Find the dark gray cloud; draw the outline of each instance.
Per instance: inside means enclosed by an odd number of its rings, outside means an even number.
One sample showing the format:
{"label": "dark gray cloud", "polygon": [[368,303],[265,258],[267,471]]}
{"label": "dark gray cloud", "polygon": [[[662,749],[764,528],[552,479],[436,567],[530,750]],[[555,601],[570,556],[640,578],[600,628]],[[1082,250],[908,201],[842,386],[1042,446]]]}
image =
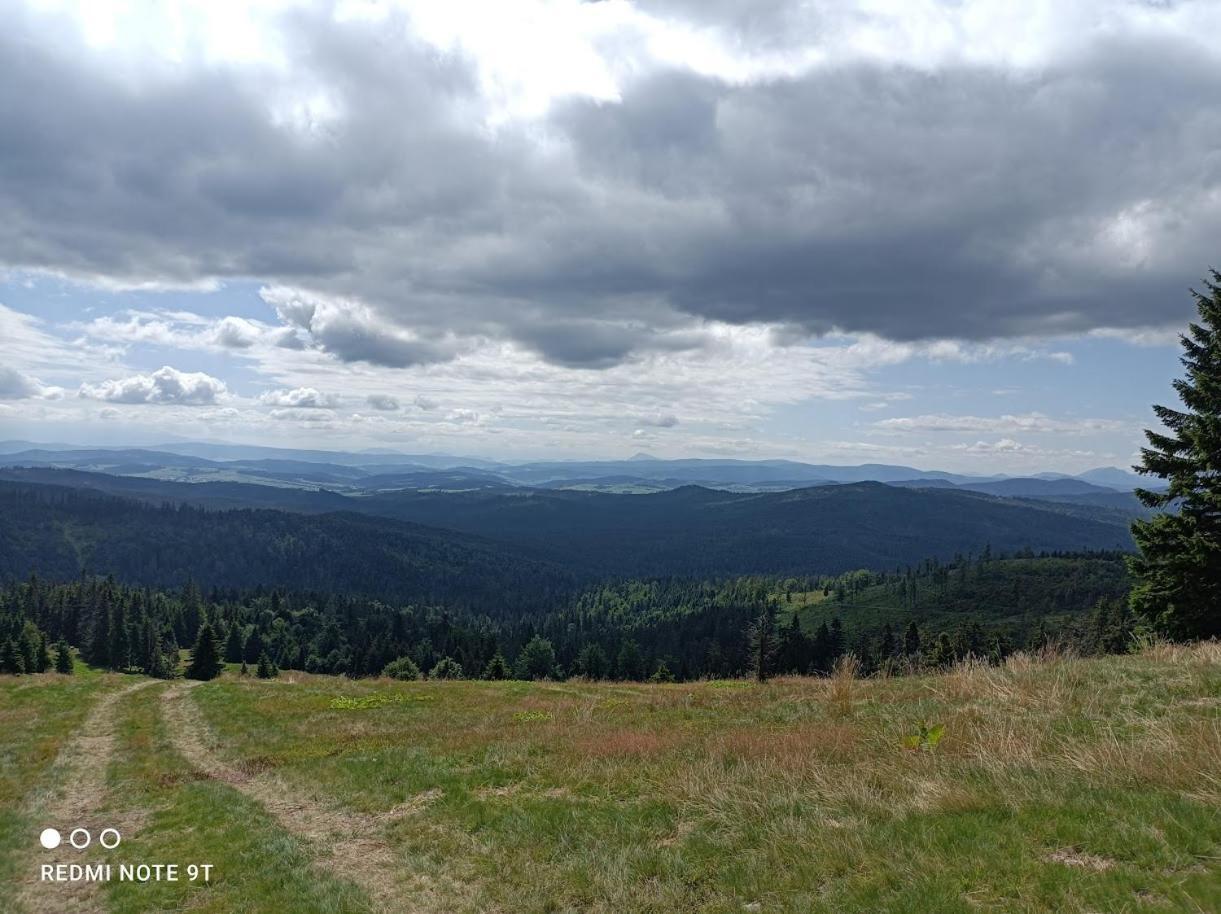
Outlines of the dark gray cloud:
{"label": "dark gray cloud", "polygon": [[[1155,30],[1091,37],[1037,70],[959,64],[924,67],[846,61],[746,84],[672,69],[648,69],[625,83],[618,103],[573,99],[557,105],[543,123],[511,123],[489,131],[471,62],[413,40],[407,22],[335,24],[322,6],[286,17],[281,25],[290,70],[232,65],[114,73],[105,59],[48,30],[55,20],[11,12],[0,39],[0,187],[0,263],[131,282],[245,278],[311,291],[332,304],[279,312],[296,330],[278,345],[318,347],[340,359],[400,367],[448,360],[477,338],[511,338],[557,364],[606,368],[647,349],[699,347],[701,320],[783,323],[788,336],[842,329],[899,339],[1007,337],[1153,325],[1182,319],[1189,307],[1183,288],[1218,259],[1221,213],[1221,60]],[[721,26],[761,52],[796,46],[795,30],[819,24],[791,18],[792,4],[671,4],[656,8],[659,15]],[[329,98],[336,115],[305,126],[276,106],[300,86]],[[223,343],[249,346],[248,328],[233,325]]]}

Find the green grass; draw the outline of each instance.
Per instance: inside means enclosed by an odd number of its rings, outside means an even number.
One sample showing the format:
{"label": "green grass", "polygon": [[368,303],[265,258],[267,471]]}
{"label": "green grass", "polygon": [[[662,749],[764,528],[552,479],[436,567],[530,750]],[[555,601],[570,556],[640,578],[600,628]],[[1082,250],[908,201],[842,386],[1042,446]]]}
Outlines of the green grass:
{"label": "green grass", "polygon": [[311,856],[301,841],[283,832],[258,805],[227,784],[197,776],[173,750],[158,711],[159,692],[169,685],[155,687],[124,699],[120,710],[118,751],[109,773],[112,800],[108,813],[111,821],[131,823],[129,838],[106,858],[114,863],[165,862],[212,864],[214,876],[209,882],[146,883],[112,882],[107,885],[107,909],[117,914],[184,909],[209,914],[236,912],[318,912],[322,914],[365,914],[368,902],[357,888],[311,869]]}
{"label": "green grass", "polygon": [[[657,685],[627,684],[350,681],[291,672],[268,683],[229,675],[191,691],[231,767],[276,779],[285,791],[366,822],[390,847],[406,910],[460,912],[729,912],[1208,911],[1221,909],[1221,647],[1156,648],[1140,656],[1086,660],[1015,657],[1005,668],[961,667],[945,675],[860,681],[846,678]],[[113,814],[138,823],[119,853],[215,864],[218,877],[212,887],[111,885],[105,897],[110,911],[367,911],[368,898],[352,885],[308,865],[317,848],[290,834],[237,788],[193,774],[170,744],[157,699],[167,684],[122,699],[119,750],[111,772]],[[900,744],[924,722],[945,724],[945,737],[933,752],[906,752]],[[3,702],[23,688],[10,679],[0,686]],[[37,691],[54,706],[63,682]]]}
{"label": "green grass", "polygon": [[53,763],[64,741],[84,719],[92,703],[104,692],[130,682],[130,677],[94,673],[78,662],[76,676],[51,674],[24,677],[0,676],[0,887],[12,882],[18,852],[28,845],[27,837],[39,827],[29,820],[26,799],[34,788],[51,785]]}

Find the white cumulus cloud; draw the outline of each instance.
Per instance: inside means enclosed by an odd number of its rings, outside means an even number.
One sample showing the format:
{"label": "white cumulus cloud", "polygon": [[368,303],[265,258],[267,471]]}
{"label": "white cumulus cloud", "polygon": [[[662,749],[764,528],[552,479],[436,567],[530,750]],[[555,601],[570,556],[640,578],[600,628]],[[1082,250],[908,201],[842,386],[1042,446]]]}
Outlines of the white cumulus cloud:
{"label": "white cumulus cloud", "polygon": [[330,409],[336,407],[339,403],[339,398],[332,394],[325,394],[312,387],[300,387],[292,389],[287,389],[267,392],[260,396],[259,401],[265,405],[295,409]]}
{"label": "white cumulus cloud", "polygon": [[139,374],[125,378],[106,380],[96,384],[82,384],[79,391],[79,397],[117,403],[181,404],[186,405],[211,405],[228,392],[224,381],[201,372],[183,372],[169,366],[164,366],[149,375]]}

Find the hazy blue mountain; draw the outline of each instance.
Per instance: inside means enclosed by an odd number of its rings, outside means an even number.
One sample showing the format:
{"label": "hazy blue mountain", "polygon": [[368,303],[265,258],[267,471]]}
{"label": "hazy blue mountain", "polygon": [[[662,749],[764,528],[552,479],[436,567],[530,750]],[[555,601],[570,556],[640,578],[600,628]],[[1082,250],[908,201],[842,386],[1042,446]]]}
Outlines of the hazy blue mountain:
{"label": "hazy blue mountain", "polygon": [[[905,487],[956,486],[993,494],[1040,497],[1130,490],[1141,482],[1138,476],[1117,468],[1098,468],[1077,476],[1048,472],[1017,478],[1002,475],[976,476],[890,464],[836,465],[809,464],[790,460],[683,459],[663,460],[642,453],[625,460],[499,462],[451,455],[414,455],[382,450],[346,452],[246,446],[201,442],[171,443],[152,448],[88,448],[61,446],[25,447],[29,442],[7,442],[8,448],[0,447],[0,466],[58,466],[125,475],[144,475],[188,481],[262,482],[269,485],[325,486],[345,491],[361,487],[364,478],[402,476],[402,487],[434,487],[428,472],[492,473],[492,482],[522,486],[644,492],[692,484],[735,491],[776,491],[824,484],[875,481]],[[379,479],[371,488],[385,489],[388,483]]]}
{"label": "hazy blue mountain", "polygon": [[1113,489],[1072,478],[1041,479],[1037,478],[1011,478],[989,482],[979,482],[959,483],[958,488],[1006,497],[1031,497],[1035,498],[1076,495],[1115,494]]}
{"label": "hazy blue mountain", "polygon": [[566,490],[488,488],[470,491],[404,490],[362,496],[234,483],[194,484],[43,468],[0,470],[0,479],[94,489],[158,504],[165,502],[218,508],[265,507],[303,513],[356,512],[478,536],[584,574],[710,576],[764,573],[790,574],[835,573],[859,567],[886,569],[932,557],[950,558],[990,546],[997,552],[1131,548],[1126,516],[1115,511],[1084,505],[999,498],[967,491],[899,488],[876,483],[832,485],[780,492],[742,494],[689,486],[648,495],[622,495]]}
{"label": "hazy blue mountain", "polygon": [[1127,470],[1115,467],[1100,467],[1078,474],[1077,478],[1100,485],[1106,486],[1117,489],[1129,491],[1137,487],[1154,488],[1162,487],[1164,483],[1158,479],[1149,480]]}

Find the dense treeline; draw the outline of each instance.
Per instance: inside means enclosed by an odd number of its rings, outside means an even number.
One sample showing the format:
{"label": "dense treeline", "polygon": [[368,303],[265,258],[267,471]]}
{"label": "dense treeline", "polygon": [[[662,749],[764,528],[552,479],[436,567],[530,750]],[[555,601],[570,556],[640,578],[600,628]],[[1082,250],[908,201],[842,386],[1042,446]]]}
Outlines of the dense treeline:
{"label": "dense treeline", "polygon": [[[889,574],[863,572],[809,579],[753,577],[716,582],[679,579],[607,583],[587,590],[557,610],[496,618],[457,607],[398,605],[363,596],[301,590],[213,589],[205,596],[194,583],[172,591],[126,586],[109,579],[83,578],[71,583],[47,584],[36,578],[0,590],[0,648],[12,643],[24,657],[41,644],[65,641],[77,647],[85,661],[100,667],[168,677],[179,673],[179,647],[195,646],[194,668],[201,666],[199,653],[215,652],[216,660],[258,668],[260,675],[284,668],[364,677],[388,672],[399,676],[560,678],[571,675],[635,680],[826,672],[846,653],[856,656],[865,672],[945,664],[969,655],[999,658],[1013,650],[1060,640],[1083,652],[1122,650],[1133,628],[1124,599],[1122,561],[1112,554],[994,559],[988,553],[953,564],[934,562]],[[1001,598],[1022,603],[1021,617],[986,612]],[[928,612],[939,591],[956,614]]]}

